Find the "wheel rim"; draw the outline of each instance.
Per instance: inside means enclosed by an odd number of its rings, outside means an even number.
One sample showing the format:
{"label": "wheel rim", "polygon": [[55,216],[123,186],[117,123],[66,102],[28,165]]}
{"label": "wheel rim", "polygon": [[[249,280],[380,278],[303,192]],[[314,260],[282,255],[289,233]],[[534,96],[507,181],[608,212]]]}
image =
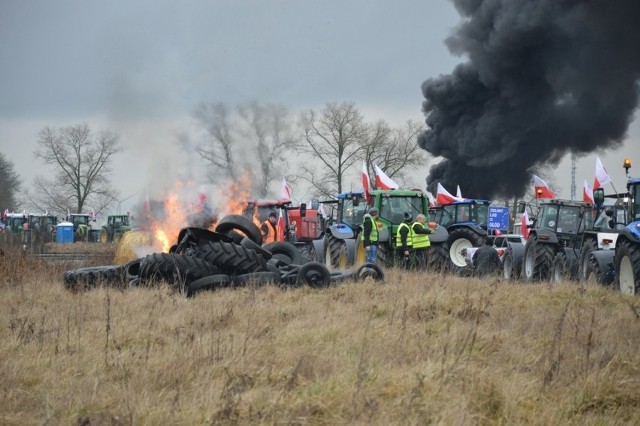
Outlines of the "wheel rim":
{"label": "wheel rim", "polygon": [[630,258],[627,256],[623,256],[620,263],[619,278],[620,287],[620,291],[625,294],[635,294],[635,285],[632,266]]}
{"label": "wheel rim", "polygon": [[456,239],[452,244],[450,248],[450,256],[451,260],[456,266],[461,267],[466,266],[465,258],[462,254],[462,250],[473,247],[472,243],[468,239],[464,238]]}
{"label": "wheel rim", "polygon": [[107,233],[104,229],[103,231],[102,229],[100,237],[101,242],[106,243],[108,239],[107,237]]}

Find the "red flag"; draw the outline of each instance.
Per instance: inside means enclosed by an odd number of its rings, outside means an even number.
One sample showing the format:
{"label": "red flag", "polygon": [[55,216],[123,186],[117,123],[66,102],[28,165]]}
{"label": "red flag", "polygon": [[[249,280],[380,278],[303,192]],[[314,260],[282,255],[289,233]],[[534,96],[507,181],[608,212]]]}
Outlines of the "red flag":
{"label": "red flag", "polygon": [[287,200],[291,200],[291,189],[287,183],[285,177],[283,176],[282,182],[282,186],[281,199]]}
{"label": "red flag", "polygon": [[439,205],[450,204],[456,201],[462,201],[462,198],[456,197],[451,194],[438,182],[437,188],[436,203]]}
{"label": "red flag", "polygon": [[593,189],[597,189],[603,186],[607,183],[612,182],[602,163],[599,157],[596,157],[595,174]]}
{"label": "red flag", "polygon": [[376,185],[379,189],[390,190],[397,189],[398,185],[389,177],[376,165],[374,166]]}
{"label": "red flag", "polygon": [[533,175],[534,180],[535,194],[535,198],[555,198],[554,194],[544,180],[540,179],[537,175]]}
{"label": "red flag", "polygon": [[591,204],[595,204],[592,196],[593,192],[591,188],[590,188],[586,179],[584,180],[583,193],[583,201],[591,203]]}
{"label": "red flag", "polygon": [[369,203],[371,202],[371,197],[370,192],[371,188],[370,181],[367,168],[366,163],[367,162],[363,161],[362,176],[362,182],[364,193],[368,204]]}
{"label": "red flag", "polygon": [[529,228],[526,226],[530,223],[529,220],[527,212],[525,211],[522,216],[521,219],[521,235],[526,239],[528,238],[529,232]]}

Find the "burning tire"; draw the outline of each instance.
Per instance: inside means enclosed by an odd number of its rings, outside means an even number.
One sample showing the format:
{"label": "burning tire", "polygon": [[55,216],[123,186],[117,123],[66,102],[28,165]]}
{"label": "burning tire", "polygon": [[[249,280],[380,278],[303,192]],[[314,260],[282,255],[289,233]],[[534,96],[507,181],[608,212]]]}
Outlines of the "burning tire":
{"label": "burning tire", "polygon": [[227,286],[231,280],[229,276],[225,274],[217,274],[201,278],[190,283],[187,287],[186,293],[186,297],[193,297],[197,293],[201,291],[210,290],[214,290],[218,288],[222,288]]}
{"label": "burning tire", "polygon": [[525,281],[529,282],[538,281],[548,281],[551,277],[551,271],[554,254],[553,251],[553,247],[547,244],[542,244],[538,242],[537,236],[532,236],[527,241],[524,252],[523,268],[522,275]]}
{"label": "burning tire", "polygon": [[263,256],[259,254],[254,250],[246,248],[238,244],[222,242],[209,242],[193,249],[190,253],[193,256],[201,259],[219,268],[223,272],[233,275],[263,271],[266,269],[266,262]]}
{"label": "burning tire", "polygon": [[262,245],[263,241],[260,229],[254,224],[252,220],[244,216],[238,215],[228,215],[220,220],[215,229],[215,231],[226,235],[230,231],[235,230],[239,231],[258,245]]}
{"label": "burning tire", "polygon": [[63,279],[65,287],[70,290],[78,290],[94,288],[102,285],[106,286],[122,288],[126,287],[126,274],[125,267],[121,265],[117,266],[105,266],[82,268],[64,272]]}
{"label": "burning tire", "polygon": [[232,238],[227,235],[217,232],[211,231],[207,229],[191,227],[188,227],[181,229],[177,239],[177,245],[174,251],[180,254],[185,252],[188,248],[208,242],[217,242],[221,241],[228,242],[233,242]]}
{"label": "burning tire", "polygon": [[320,288],[329,286],[331,281],[331,276],[329,271],[325,265],[318,262],[308,262],[300,267],[297,274],[297,279],[296,281],[298,285],[306,284],[314,288]]}
{"label": "burning tire", "polygon": [[283,241],[277,241],[264,245],[263,248],[271,253],[273,257],[284,262],[288,264],[294,264],[299,265],[305,263],[305,261],[299,249],[293,244],[289,242]]}
{"label": "burning tire", "polygon": [[478,249],[474,255],[475,256],[474,267],[474,276],[481,277],[496,275],[500,269],[501,265],[499,256],[496,250],[492,247],[485,246]]}
{"label": "burning tire", "polygon": [[257,244],[247,237],[242,237],[240,243],[244,248],[255,250],[258,254],[262,255],[265,260],[271,259],[272,253],[260,245]]}
{"label": "burning tire", "polygon": [[160,253],[154,253],[143,258],[140,263],[140,278],[142,282],[166,281],[172,284],[184,285],[187,286],[194,281],[207,276],[218,274],[219,270],[217,266],[203,259],[188,255]]}
{"label": "burning tire", "polygon": [[640,244],[633,244],[626,240],[622,240],[618,239],[616,250],[615,261],[616,281],[621,292],[625,294],[636,294],[640,293]]}

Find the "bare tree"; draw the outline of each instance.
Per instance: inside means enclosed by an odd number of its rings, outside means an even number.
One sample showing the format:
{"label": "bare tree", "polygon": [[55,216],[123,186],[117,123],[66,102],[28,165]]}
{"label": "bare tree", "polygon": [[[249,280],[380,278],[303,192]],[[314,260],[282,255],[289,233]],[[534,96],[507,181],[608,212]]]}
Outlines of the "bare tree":
{"label": "bare tree", "polygon": [[283,106],[275,105],[263,105],[255,101],[238,108],[239,114],[246,124],[241,132],[256,150],[259,174],[256,181],[256,188],[260,197],[266,197],[270,184],[281,170],[282,167],[287,165],[287,160],[285,156],[298,146],[298,141],[294,132],[295,124],[288,109]]}
{"label": "bare tree", "polygon": [[[369,127],[368,138],[363,141],[362,154],[370,173],[373,169],[373,165],[377,164],[390,178],[402,179],[417,168],[426,166],[427,160],[424,152],[417,144],[417,137],[424,129],[424,125],[411,120],[407,121],[403,127],[391,129],[386,121],[380,120]],[[372,180],[372,185],[376,185]]]}
{"label": "bare tree", "polygon": [[207,130],[208,140],[200,145],[197,150],[200,155],[206,163],[214,168],[209,174],[209,179],[212,181],[220,177],[220,171],[224,176],[236,181],[238,177],[238,171],[235,164],[234,146],[237,145],[237,139],[234,132],[234,124],[233,119],[228,107],[223,103],[217,103],[215,104],[201,104],[197,109],[194,115],[196,120]]}
{"label": "bare tree", "polygon": [[20,176],[15,172],[13,163],[5,158],[4,154],[0,153],[0,206],[1,210],[0,213],[6,209],[13,210],[17,209],[17,205],[18,201],[16,196],[20,189]]}
{"label": "bare tree", "polygon": [[57,211],[69,211],[81,213],[89,204],[97,214],[117,199],[117,192],[110,184],[111,163],[113,155],[120,151],[117,135],[105,130],[97,134],[93,133],[86,122],[72,126],[59,128],[46,127],[38,134],[38,147],[34,154],[35,158],[39,158],[46,164],[54,166],[54,171],[50,178],[36,177],[34,184],[35,193],[31,197],[32,202],[41,206],[47,206]]}
{"label": "bare tree", "polygon": [[318,112],[311,110],[304,112],[301,120],[304,132],[304,150],[312,155],[313,161],[302,165],[300,178],[306,181],[317,191],[319,195],[332,196],[343,191],[344,180],[347,172],[357,160],[368,130],[362,115],[353,103],[346,102],[341,104],[330,103],[322,111]]}

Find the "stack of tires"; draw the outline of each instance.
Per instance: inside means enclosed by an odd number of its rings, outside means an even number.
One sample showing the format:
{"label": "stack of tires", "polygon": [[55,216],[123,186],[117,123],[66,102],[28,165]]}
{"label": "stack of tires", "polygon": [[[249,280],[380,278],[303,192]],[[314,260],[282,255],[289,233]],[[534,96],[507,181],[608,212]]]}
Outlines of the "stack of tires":
{"label": "stack of tires", "polygon": [[120,266],[106,266],[73,270],[64,273],[64,285],[73,290],[91,288],[104,285],[119,288],[149,286],[162,282],[168,283],[189,297],[201,291],[250,284],[254,285],[274,283],[296,286],[307,285],[318,288],[349,279],[363,279],[367,277],[382,279],[383,275],[379,268],[373,270],[371,265],[355,274],[348,271],[330,273],[324,264],[310,261],[304,257],[295,245],[288,242],[278,242],[262,245],[262,235],[256,225],[245,216],[231,215],[223,218],[218,224],[215,231],[192,227],[182,229],[169,253],[154,253]]}

